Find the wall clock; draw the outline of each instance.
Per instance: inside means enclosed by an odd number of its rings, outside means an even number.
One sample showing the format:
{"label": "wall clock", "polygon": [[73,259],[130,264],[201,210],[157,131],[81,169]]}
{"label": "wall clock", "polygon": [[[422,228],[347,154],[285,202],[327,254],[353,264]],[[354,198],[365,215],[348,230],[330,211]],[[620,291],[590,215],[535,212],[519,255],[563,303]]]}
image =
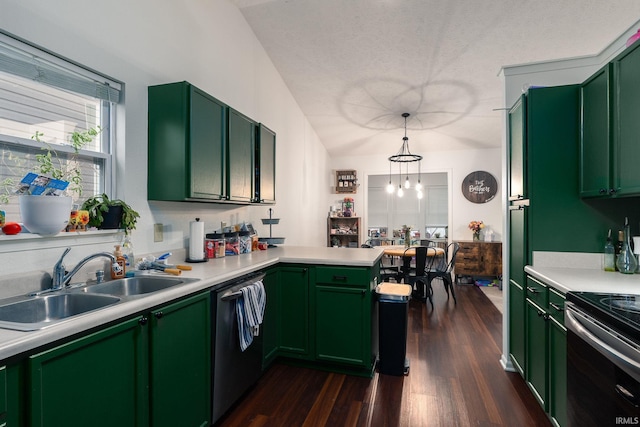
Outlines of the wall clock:
{"label": "wall clock", "polygon": [[474,203],[485,203],[491,201],[497,193],[497,181],[493,175],[485,171],[476,171],[467,175],[463,180],[461,190],[466,199]]}

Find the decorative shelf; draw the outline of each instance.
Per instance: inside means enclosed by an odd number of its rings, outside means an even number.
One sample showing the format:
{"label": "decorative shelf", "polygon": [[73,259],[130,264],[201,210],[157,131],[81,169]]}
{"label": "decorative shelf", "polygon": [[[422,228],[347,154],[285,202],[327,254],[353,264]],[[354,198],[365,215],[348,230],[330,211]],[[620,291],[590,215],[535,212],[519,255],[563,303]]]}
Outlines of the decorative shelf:
{"label": "decorative shelf", "polygon": [[358,185],[357,180],[357,174],[356,170],[336,170],[336,185],[335,189],[337,194],[353,194],[357,193],[357,189]]}

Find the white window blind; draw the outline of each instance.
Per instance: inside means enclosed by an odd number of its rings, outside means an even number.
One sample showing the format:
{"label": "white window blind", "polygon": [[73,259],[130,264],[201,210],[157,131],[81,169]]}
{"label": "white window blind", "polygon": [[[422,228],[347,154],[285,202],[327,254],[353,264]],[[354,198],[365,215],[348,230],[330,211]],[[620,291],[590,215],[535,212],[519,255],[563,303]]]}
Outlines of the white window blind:
{"label": "white window blind", "polygon": [[[31,138],[38,132],[43,140],[53,148],[64,164],[74,150],[69,143],[72,132],[82,132],[99,127],[102,131],[91,143],[83,147],[78,157],[82,173],[82,196],[74,195],[78,204],[88,197],[104,192],[110,193],[113,184],[112,169],[112,138],[114,134],[113,110],[120,99],[121,84],[93,72],[0,32],[0,182],[11,177],[16,183],[28,172],[33,171],[36,164],[35,156],[42,153],[43,144]],[[7,214],[7,220],[20,221],[17,197],[13,197],[8,205],[0,206]]]}

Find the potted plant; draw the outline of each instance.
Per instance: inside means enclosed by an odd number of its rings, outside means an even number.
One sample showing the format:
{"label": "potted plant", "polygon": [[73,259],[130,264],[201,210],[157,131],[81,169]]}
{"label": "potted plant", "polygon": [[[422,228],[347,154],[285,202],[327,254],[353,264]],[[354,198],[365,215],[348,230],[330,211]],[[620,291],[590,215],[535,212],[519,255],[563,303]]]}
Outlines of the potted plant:
{"label": "potted plant", "polygon": [[68,224],[72,207],[72,197],[67,194],[73,193],[82,196],[82,175],[78,156],[81,149],[90,142],[101,132],[101,128],[97,127],[81,132],[76,131],[70,134],[69,142],[73,150],[66,162],[60,158],[52,145],[42,139],[44,133],[37,131],[31,138],[42,144],[44,153],[35,155],[36,165],[33,173],[27,175],[19,185],[18,193],[20,197],[20,209],[23,222],[30,232],[45,235],[55,235],[64,229]]}
{"label": "potted plant", "polygon": [[82,205],[82,210],[89,211],[89,226],[94,226],[103,229],[124,229],[126,234],[136,228],[137,219],[140,217],[139,213],[133,209],[130,205],[119,199],[110,199],[105,193],[88,198]]}

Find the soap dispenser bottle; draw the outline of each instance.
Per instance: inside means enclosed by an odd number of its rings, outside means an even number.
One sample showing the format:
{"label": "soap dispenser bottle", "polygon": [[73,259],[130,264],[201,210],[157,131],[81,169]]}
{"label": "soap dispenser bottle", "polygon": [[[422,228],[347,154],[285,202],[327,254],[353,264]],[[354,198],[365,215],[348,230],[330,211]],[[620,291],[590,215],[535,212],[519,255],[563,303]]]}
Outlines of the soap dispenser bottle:
{"label": "soap dispenser bottle", "polygon": [[616,261],[616,265],[618,269],[621,273],[628,274],[632,274],[636,272],[637,266],[637,260],[633,252],[631,245],[630,227],[627,216],[625,217],[624,236],[623,245],[619,255],[618,256]]}
{"label": "soap dispenser bottle", "polygon": [[116,258],[116,262],[112,264],[111,271],[111,279],[116,279],[125,278],[125,259],[121,250],[120,245],[116,245],[115,248],[114,255]]}

